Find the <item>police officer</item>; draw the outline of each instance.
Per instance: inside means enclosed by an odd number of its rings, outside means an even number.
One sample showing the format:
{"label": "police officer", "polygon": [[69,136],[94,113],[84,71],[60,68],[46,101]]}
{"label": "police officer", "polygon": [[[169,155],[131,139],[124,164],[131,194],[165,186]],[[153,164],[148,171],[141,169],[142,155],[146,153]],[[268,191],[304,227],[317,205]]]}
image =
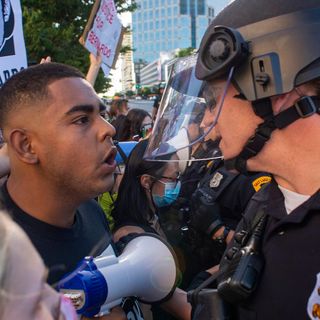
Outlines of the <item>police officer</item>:
{"label": "police officer", "polygon": [[[182,288],[186,288],[197,273],[207,269],[219,263],[227,244],[232,238],[235,228],[239,222],[250,198],[266,183],[271,182],[271,177],[264,173],[256,173],[249,176],[230,171],[226,167],[222,160],[207,162],[200,161],[193,162],[186,169],[180,179],[182,187],[179,196],[179,201],[171,209],[161,213],[161,221],[163,225],[167,225],[171,215],[176,214],[174,207],[178,207],[183,212],[187,211],[182,217],[185,223],[181,228],[184,236],[178,245],[184,254],[184,262],[185,268],[183,275]],[[208,139],[204,145],[208,145],[217,146],[216,136],[213,130],[205,137]],[[205,151],[200,152],[194,155],[201,159],[205,157]],[[201,273],[201,280],[206,278],[211,274],[207,273]],[[173,236],[171,236],[173,244],[177,238],[177,231]],[[175,230],[170,224],[167,229]],[[195,181],[198,186],[192,186]],[[173,233],[169,230],[168,234]],[[172,217],[171,221],[175,221]]]}
{"label": "police officer", "polygon": [[[217,17],[204,36],[200,49],[196,69],[196,77],[208,81],[208,90],[218,86],[227,86],[224,98],[221,94],[216,96],[217,106],[213,112],[217,115],[221,111],[215,129],[221,137],[220,147],[226,159],[232,159],[236,168],[241,171],[267,171],[273,174],[275,182],[264,188],[261,194],[253,200],[257,205],[248,207],[245,217],[249,217],[256,213],[263,204],[267,222],[263,235],[262,250],[265,262],[261,278],[256,290],[238,307],[238,319],[295,319],[316,318],[320,298],[318,289],[320,285],[317,275],[319,271],[319,258],[317,250],[320,237],[317,231],[319,223],[320,196],[318,190],[320,186],[320,175],[317,168],[317,162],[320,158],[319,147],[319,101],[318,80],[320,76],[319,62],[320,52],[318,28],[320,24],[320,1],[284,1],[280,2],[259,0],[251,2],[249,7],[247,1],[239,0],[230,5]],[[221,263],[223,266],[231,256],[226,255]],[[226,74],[232,79],[232,84],[225,80]],[[237,244],[231,244],[230,248],[237,248]],[[243,229],[243,222],[238,229]],[[246,7],[246,15],[242,14]]]}
{"label": "police officer", "polygon": [[[207,100],[214,118],[212,126],[221,139],[219,145],[225,158],[231,160],[237,171],[267,171],[273,175],[273,182],[263,188],[249,204],[243,219],[230,246],[221,262],[221,272],[228,270],[228,260],[233,262],[232,249],[238,254],[244,250],[237,251],[248,244],[245,232],[258,236],[261,249],[254,248],[263,258],[264,264],[262,269],[262,259],[258,262],[261,268],[245,269],[252,276],[250,282],[238,282],[237,289],[245,288],[244,300],[238,303],[233,291],[224,290],[223,298],[233,300],[237,308],[237,319],[319,319],[320,294],[319,259],[318,251],[320,239],[318,230],[320,225],[320,172],[318,168],[320,157],[319,147],[320,143],[319,90],[320,68],[320,3],[316,0],[303,1],[297,0],[258,0],[252,1],[236,0],[222,11],[208,28],[202,40],[197,61],[195,74],[197,78],[205,81]],[[218,290],[227,286],[222,277]]]}

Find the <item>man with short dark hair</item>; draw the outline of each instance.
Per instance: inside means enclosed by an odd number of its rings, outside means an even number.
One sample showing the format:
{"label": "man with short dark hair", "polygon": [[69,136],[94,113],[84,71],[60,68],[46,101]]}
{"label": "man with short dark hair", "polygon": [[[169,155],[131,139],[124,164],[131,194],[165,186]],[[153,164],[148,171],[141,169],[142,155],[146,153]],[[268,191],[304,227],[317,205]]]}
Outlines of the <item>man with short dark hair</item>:
{"label": "man with short dark hair", "polygon": [[112,188],[116,150],[111,140],[115,129],[104,119],[105,107],[92,87],[78,70],[62,64],[48,63],[28,68],[10,78],[1,89],[0,112],[0,123],[4,138],[7,143],[11,166],[11,173],[1,192],[1,199],[16,221],[25,231],[49,268],[48,282],[52,284],[60,280],[63,275],[74,270],[77,264],[86,255],[102,253],[112,243],[107,221],[102,211],[95,201],[90,199]]}

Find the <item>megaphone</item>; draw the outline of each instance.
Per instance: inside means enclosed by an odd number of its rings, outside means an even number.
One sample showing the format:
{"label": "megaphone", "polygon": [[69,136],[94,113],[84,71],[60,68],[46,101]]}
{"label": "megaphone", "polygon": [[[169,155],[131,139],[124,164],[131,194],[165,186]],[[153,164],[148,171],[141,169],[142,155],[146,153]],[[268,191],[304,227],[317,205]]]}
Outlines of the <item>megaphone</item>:
{"label": "megaphone", "polygon": [[68,276],[58,284],[58,290],[68,296],[73,303],[78,313],[88,317],[107,314],[112,307],[119,305],[124,297],[136,296],[141,302],[148,303],[158,302],[164,299],[175,290],[177,279],[177,268],[175,260],[175,256],[172,248],[159,237],[150,233],[144,233],[138,235],[129,242],[125,247],[122,254],[118,257],[107,254],[99,256],[95,258],[89,257],[85,258],[84,263],[85,267],[78,271],[72,277]]}
{"label": "megaphone", "polygon": [[115,160],[117,164],[118,165],[126,163],[127,159],[129,156],[134,147],[136,146],[138,142],[134,141],[124,141],[122,142],[114,141],[114,144],[117,148],[117,154]]}

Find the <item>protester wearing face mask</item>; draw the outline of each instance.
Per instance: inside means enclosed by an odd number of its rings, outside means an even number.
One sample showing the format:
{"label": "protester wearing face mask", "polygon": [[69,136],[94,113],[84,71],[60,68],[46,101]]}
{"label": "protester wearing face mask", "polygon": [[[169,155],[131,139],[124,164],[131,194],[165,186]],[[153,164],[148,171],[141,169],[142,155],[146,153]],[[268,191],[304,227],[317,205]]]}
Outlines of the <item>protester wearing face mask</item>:
{"label": "protester wearing face mask", "polygon": [[[146,232],[151,232],[156,233],[165,238],[158,221],[158,208],[169,206],[177,199],[180,190],[181,184],[179,180],[179,170],[177,162],[152,162],[143,160],[143,155],[149,140],[142,140],[132,151],[128,160],[122,181],[119,187],[118,196],[112,214],[115,220],[115,229],[114,236],[116,240],[120,239],[127,229],[135,226]],[[168,157],[166,160],[177,157],[175,154]]]}
{"label": "protester wearing face mask", "polygon": [[[131,234],[149,232],[154,233],[166,239],[166,237],[160,225],[158,217],[158,209],[166,206],[170,206],[177,198],[179,194],[181,184],[179,180],[179,173],[178,162],[169,162],[178,156],[173,154],[165,158],[163,162],[157,162],[147,161],[143,159],[143,155],[147,147],[148,140],[142,140],[136,146],[130,154],[123,177],[119,187],[118,196],[113,209],[112,214],[115,224],[113,232],[115,242],[121,244],[133,235]],[[186,295],[182,290],[176,289],[171,299],[160,306],[179,319],[189,319],[190,315],[190,309],[186,302]],[[165,315],[164,319],[171,319],[169,315]]]}

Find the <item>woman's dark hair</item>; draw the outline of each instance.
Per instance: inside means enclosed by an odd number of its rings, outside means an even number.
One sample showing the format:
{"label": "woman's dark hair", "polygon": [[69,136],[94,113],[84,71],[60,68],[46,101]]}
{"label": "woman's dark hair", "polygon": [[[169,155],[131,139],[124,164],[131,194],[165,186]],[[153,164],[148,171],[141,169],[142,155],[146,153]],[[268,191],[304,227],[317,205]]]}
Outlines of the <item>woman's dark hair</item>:
{"label": "woman's dark hair", "polygon": [[133,108],[128,112],[127,117],[130,122],[130,134],[131,138],[136,135],[141,135],[141,129],[142,123],[145,118],[146,117],[150,117],[151,120],[151,116],[147,111],[140,109]]}
{"label": "woman's dark hair", "polygon": [[108,112],[109,117],[112,119],[116,118],[118,115],[125,111],[124,109],[126,108],[128,101],[129,100],[123,99],[114,99],[116,100],[112,100],[111,105]]}
{"label": "woman's dark hair", "polygon": [[121,141],[129,141],[131,137],[130,134],[130,122],[127,117],[128,116],[123,115],[119,115],[116,119],[111,122],[111,124],[115,127],[116,133],[114,137],[114,140]]}
{"label": "woman's dark hair", "polygon": [[149,224],[148,221],[153,216],[153,212],[151,211],[145,189],[141,186],[140,177],[144,174],[148,174],[152,176],[161,176],[166,166],[166,162],[147,161],[143,159],[144,154],[149,140],[141,140],[132,151],[128,159],[124,174],[118,190],[118,195],[112,214],[115,221],[115,228],[118,228],[129,222],[144,225]]}

